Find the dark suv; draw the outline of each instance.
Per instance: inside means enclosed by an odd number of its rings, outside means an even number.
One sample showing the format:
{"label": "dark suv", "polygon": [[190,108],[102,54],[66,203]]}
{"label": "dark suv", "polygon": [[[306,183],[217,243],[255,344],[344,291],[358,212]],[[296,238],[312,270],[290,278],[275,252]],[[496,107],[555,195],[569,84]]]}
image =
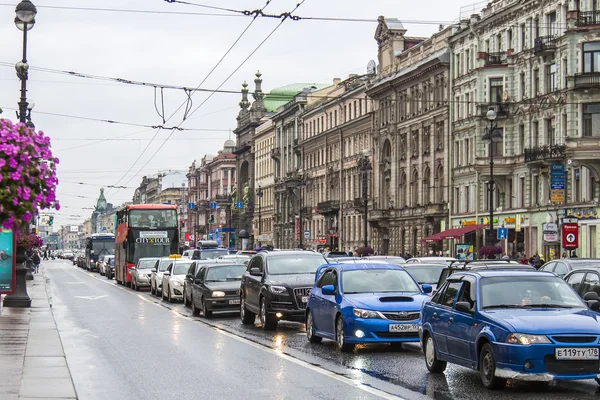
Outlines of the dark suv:
{"label": "dark suv", "polygon": [[251,259],[243,276],[240,289],[241,319],[244,324],[253,324],[258,313],[264,330],[275,330],[279,320],[285,320],[303,322],[305,318],[305,311],[310,291],[314,283],[316,269],[328,261],[320,254],[307,251],[285,251],[269,252],[265,251],[257,254]]}

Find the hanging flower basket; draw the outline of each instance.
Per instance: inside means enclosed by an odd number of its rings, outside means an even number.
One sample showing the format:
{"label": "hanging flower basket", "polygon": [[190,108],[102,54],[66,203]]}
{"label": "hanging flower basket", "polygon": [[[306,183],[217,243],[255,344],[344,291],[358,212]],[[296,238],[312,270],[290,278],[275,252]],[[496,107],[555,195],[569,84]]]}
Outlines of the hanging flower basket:
{"label": "hanging flower basket", "polygon": [[43,244],[43,239],[35,234],[24,234],[17,230],[16,238],[16,242],[17,246],[23,248],[28,252],[32,250],[37,247],[41,247]]}
{"label": "hanging flower basket", "polygon": [[53,157],[50,148],[50,138],[44,135],[42,131],[37,132],[21,123],[15,124],[6,119],[0,119],[0,221],[5,229],[13,229],[18,230],[31,221],[39,209],[53,208],[59,211],[60,207],[55,193],[58,182],[56,176],[56,165],[60,161]]}
{"label": "hanging flower basket", "polygon": [[499,246],[485,245],[487,246],[482,246],[479,250],[479,255],[482,257],[488,258],[502,253],[502,248],[503,247]]}
{"label": "hanging flower basket", "polygon": [[362,257],[364,257],[369,256],[374,254],[374,249],[369,246],[363,247],[365,246],[358,248],[358,254]]}

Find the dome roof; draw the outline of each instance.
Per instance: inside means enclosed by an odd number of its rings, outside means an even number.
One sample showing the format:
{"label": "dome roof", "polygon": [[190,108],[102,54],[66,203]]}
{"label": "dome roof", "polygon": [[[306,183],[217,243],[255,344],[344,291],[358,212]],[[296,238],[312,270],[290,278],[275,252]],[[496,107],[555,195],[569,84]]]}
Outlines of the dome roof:
{"label": "dome roof", "polygon": [[234,147],[236,146],[236,142],[233,140],[229,139],[225,141],[224,146],[225,147]]}

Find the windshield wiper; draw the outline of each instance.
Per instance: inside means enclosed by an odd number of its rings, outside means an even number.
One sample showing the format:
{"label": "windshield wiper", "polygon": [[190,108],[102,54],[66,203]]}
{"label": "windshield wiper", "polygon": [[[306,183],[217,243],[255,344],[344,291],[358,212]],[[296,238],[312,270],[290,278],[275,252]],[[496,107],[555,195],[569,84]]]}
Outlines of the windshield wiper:
{"label": "windshield wiper", "polygon": [[236,281],[241,280],[241,278],[226,278],[227,281]]}
{"label": "windshield wiper", "polygon": [[541,304],[531,304],[523,306],[523,308],[576,308],[573,306],[558,304],[543,303]]}
{"label": "windshield wiper", "polygon": [[216,280],[207,280],[204,282],[226,282],[226,280],[224,279],[220,279]]}
{"label": "windshield wiper", "polygon": [[513,309],[518,308],[522,308],[523,306],[515,304],[496,304],[498,305],[493,305],[482,307],[484,309],[490,309],[509,308]]}

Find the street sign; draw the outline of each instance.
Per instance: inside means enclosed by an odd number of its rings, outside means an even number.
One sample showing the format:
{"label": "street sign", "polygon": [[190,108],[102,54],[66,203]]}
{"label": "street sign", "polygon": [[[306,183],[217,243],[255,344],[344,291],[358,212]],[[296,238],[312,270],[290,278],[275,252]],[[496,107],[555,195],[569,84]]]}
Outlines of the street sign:
{"label": "street sign", "polygon": [[562,232],[562,244],[563,248],[568,249],[578,249],[578,223],[565,223],[564,220],[572,220],[569,218],[563,219]]}
{"label": "street sign", "polygon": [[304,239],[308,241],[309,239],[310,241],[310,230],[305,230],[304,233]]}
{"label": "street sign", "polygon": [[578,224],[579,220],[577,218],[573,217],[564,217],[562,221],[563,224]]}
{"label": "street sign", "polygon": [[195,208],[195,204],[193,202],[189,202],[188,205],[188,209],[193,209]]}
{"label": "street sign", "polygon": [[217,209],[217,203],[215,202],[210,202],[209,206],[211,210],[212,209]]}
{"label": "street sign", "polygon": [[564,183],[551,183],[551,190],[564,190],[565,188],[565,187]]}
{"label": "street sign", "polygon": [[564,171],[565,168],[564,164],[552,164],[551,167],[551,171]]}
{"label": "street sign", "polygon": [[558,231],[558,225],[554,223],[546,223],[544,224],[543,225],[543,230],[544,232],[553,233],[557,233]]}
{"label": "street sign", "polygon": [[559,238],[559,237],[558,233],[545,233],[544,232],[543,237],[544,242],[558,242]]}
{"label": "street sign", "polygon": [[271,241],[271,235],[267,234],[260,234],[262,235],[258,235],[258,240],[262,242],[266,242]]}
{"label": "street sign", "polygon": [[239,209],[243,208],[243,202],[236,202],[235,205],[236,208]]}
{"label": "street sign", "polygon": [[498,240],[502,240],[507,239],[508,228],[500,227],[498,228],[497,229],[497,238]]}
{"label": "street sign", "polygon": [[564,190],[551,190],[551,196],[564,196]]}

